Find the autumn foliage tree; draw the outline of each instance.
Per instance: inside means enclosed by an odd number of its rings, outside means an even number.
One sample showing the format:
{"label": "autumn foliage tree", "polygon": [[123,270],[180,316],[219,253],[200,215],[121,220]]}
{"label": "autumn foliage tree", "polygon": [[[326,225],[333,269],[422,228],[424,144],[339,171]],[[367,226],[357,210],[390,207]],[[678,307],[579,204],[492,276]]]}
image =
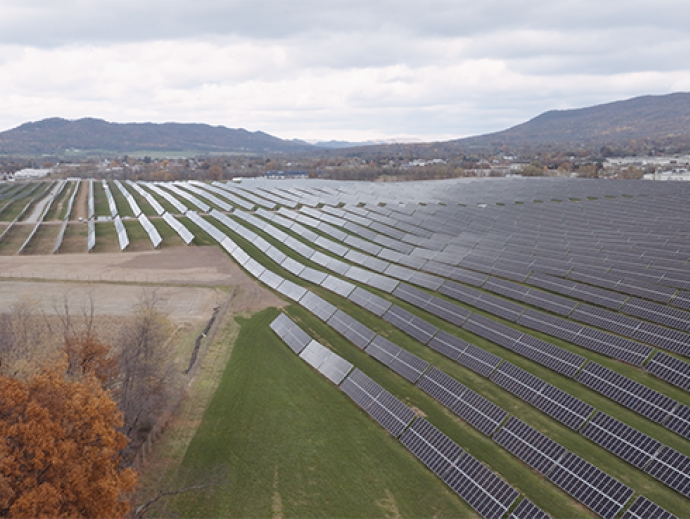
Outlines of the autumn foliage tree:
{"label": "autumn foliage tree", "polygon": [[64,377],[64,367],[37,374],[25,380],[0,376],[0,517],[27,517],[112,518],[123,517],[130,507],[122,494],[132,491],[137,481],[134,470],[120,468],[120,451],[126,446],[127,438],[117,430],[122,424],[122,419],[115,403],[94,376],[87,376],[80,380],[71,380]]}

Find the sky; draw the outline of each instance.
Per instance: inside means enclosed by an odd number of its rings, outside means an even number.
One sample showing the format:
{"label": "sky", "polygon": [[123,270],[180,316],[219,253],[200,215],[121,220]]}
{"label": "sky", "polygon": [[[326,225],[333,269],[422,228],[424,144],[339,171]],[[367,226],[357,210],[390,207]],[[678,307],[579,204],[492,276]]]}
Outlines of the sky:
{"label": "sky", "polygon": [[452,139],[498,131],[520,123],[549,110],[579,108],[643,95],[690,91],[690,1],[679,0],[319,0],[0,0],[0,131],[50,117],[78,118],[94,117],[116,122],[193,122],[266,132],[285,139],[366,141],[373,140],[428,141]]}

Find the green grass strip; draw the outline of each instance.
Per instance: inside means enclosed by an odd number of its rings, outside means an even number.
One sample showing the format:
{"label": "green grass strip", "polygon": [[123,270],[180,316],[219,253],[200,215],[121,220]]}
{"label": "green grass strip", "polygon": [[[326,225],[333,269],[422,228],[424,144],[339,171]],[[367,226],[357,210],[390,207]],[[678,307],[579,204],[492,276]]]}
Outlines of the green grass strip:
{"label": "green grass strip", "polygon": [[282,343],[267,326],[278,313],[276,309],[268,309],[248,319],[238,319],[242,327],[220,384],[182,463],[180,484],[188,483],[217,468],[226,469],[228,478],[209,492],[183,495],[168,505],[161,515],[177,514],[182,517],[396,517],[478,517],[475,513],[444,484],[408,453],[404,447],[355,406],[346,395],[319,375]]}

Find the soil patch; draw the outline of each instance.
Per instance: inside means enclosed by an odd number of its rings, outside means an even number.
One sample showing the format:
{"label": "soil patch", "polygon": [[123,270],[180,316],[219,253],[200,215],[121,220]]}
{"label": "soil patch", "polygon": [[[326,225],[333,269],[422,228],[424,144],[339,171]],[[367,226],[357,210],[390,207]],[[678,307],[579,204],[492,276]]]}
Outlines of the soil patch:
{"label": "soil patch", "polygon": [[[261,285],[249,276],[222,251],[215,247],[185,247],[134,253],[64,254],[40,256],[10,256],[0,257],[0,290],[6,302],[11,295],[18,296],[19,285],[10,285],[10,281],[22,281],[22,296],[45,299],[48,294],[60,296],[59,287],[63,292],[73,285],[83,285],[87,282],[103,286],[103,299],[119,293],[117,289],[120,284],[135,286],[126,288],[138,290],[140,285],[157,286],[204,287],[233,288],[234,294],[229,309],[231,313],[253,312],[268,307],[281,307],[285,305],[285,301]],[[175,304],[178,311],[196,312],[197,299],[201,293],[189,292],[183,296],[179,292],[177,297],[191,298],[191,307],[185,310],[185,300]],[[128,299],[130,293],[125,291],[118,298]],[[55,282],[56,288],[49,288],[50,282]],[[208,319],[209,311],[202,316]],[[120,313],[114,309],[106,311]]]}

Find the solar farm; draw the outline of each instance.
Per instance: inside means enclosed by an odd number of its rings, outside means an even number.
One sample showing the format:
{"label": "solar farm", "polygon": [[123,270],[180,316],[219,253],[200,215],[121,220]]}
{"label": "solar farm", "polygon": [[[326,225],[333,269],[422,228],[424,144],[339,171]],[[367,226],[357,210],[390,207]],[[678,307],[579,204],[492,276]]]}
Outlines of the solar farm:
{"label": "solar farm", "polygon": [[402,183],[366,183],[300,179],[154,183],[89,180],[0,185],[0,254],[23,255],[141,251],[199,245],[216,245],[250,276],[290,304],[263,326],[297,362],[288,364],[294,376],[307,379],[351,414],[366,417],[379,429],[375,439],[431,474],[434,488],[450,492],[469,516],[516,519],[549,517],[658,518],[689,517],[690,503],[690,225],[689,186],[664,182],[510,178],[506,179],[463,179]]}

